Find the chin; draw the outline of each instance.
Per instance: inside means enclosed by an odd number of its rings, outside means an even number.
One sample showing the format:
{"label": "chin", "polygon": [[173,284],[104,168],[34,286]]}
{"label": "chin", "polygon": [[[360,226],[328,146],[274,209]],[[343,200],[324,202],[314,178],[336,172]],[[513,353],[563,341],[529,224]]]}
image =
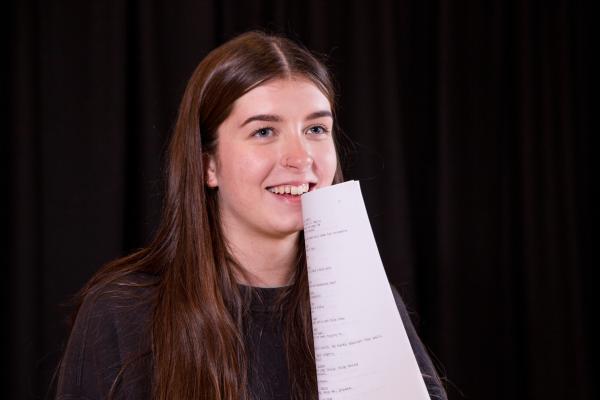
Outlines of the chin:
{"label": "chin", "polygon": [[298,233],[304,229],[303,223],[301,222],[302,223],[291,224],[284,226],[280,226],[275,229],[274,230],[278,232],[283,236],[287,236]]}

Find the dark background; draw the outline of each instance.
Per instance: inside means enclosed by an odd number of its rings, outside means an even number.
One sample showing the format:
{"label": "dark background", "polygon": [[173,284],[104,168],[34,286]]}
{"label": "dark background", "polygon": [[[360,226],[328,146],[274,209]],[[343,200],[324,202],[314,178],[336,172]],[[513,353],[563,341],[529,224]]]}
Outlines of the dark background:
{"label": "dark background", "polygon": [[162,166],[165,147],[187,79],[208,51],[237,33],[256,28],[283,33],[326,57],[340,85],[340,123],[355,145],[349,156],[347,178],[360,179],[387,275],[405,297],[423,339],[444,368],[450,399],[591,399],[598,395],[590,365],[598,355],[590,325],[592,318],[591,238],[592,132],[598,132],[591,117],[591,11],[583,2],[402,0],[276,2],[188,1],[28,1],[12,2],[3,9],[10,71],[2,82],[7,114],[2,142],[3,182],[2,217],[6,235],[4,301],[9,310],[5,328],[9,373],[5,387],[11,399],[42,398],[65,341],[68,308],[62,305],[102,264],[145,244],[157,225],[162,195]]}

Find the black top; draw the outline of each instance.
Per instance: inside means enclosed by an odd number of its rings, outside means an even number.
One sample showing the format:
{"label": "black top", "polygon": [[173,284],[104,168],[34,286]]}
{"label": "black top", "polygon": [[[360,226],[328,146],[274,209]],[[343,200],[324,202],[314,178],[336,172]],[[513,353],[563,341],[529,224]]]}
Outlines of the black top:
{"label": "black top", "polygon": [[[120,285],[114,285],[99,295],[86,297],[79,311],[64,354],[57,386],[57,400],[79,399],[84,400],[98,400],[106,398],[124,361],[132,364],[124,370],[115,399],[150,399],[152,374],[149,327],[152,311],[152,295],[155,290],[151,287],[139,287]],[[260,295],[261,301],[254,297],[250,307],[250,322],[247,334],[247,347],[251,351],[253,359],[249,377],[250,389],[260,400],[289,400],[288,370],[286,363],[279,319],[273,318],[272,304],[281,288],[254,288]],[[417,335],[403,302],[396,289],[392,286],[394,297],[418,363],[432,399],[446,399],[445,391],[431,376],[436,376],[430,359]],[[131,279],[140,284],[152,282],[153,276],[139,273]]]}

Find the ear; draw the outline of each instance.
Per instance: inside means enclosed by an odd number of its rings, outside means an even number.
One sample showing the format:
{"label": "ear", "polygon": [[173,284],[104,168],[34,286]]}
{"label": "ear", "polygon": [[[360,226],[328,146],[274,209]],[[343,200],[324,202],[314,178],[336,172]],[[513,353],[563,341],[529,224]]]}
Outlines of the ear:
{"label": "ear", "polygon": [[203,158],[205,174],[205,182],[208,187],[214,188],[218,187],[217,170],[217,164],[214,155],[205,155]]}

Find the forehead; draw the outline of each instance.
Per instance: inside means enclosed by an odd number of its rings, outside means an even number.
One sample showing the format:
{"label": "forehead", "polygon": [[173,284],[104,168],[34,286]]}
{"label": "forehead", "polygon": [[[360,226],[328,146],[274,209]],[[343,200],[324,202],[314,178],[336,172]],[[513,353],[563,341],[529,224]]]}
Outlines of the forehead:
{"label": "forehead", "polygon": [[230,117],[236,119],[244,119],[255,114],[274,114],[279,115],[285,118],[293,118],[297,116],[303,117],[316,111],[331,111],[331,106],[327,98],[316,85],[309,80],[304,78],[291,78],[287,79],[276,79],[268,81],[260,85],[246,93],[235,101],[231,112]]}

